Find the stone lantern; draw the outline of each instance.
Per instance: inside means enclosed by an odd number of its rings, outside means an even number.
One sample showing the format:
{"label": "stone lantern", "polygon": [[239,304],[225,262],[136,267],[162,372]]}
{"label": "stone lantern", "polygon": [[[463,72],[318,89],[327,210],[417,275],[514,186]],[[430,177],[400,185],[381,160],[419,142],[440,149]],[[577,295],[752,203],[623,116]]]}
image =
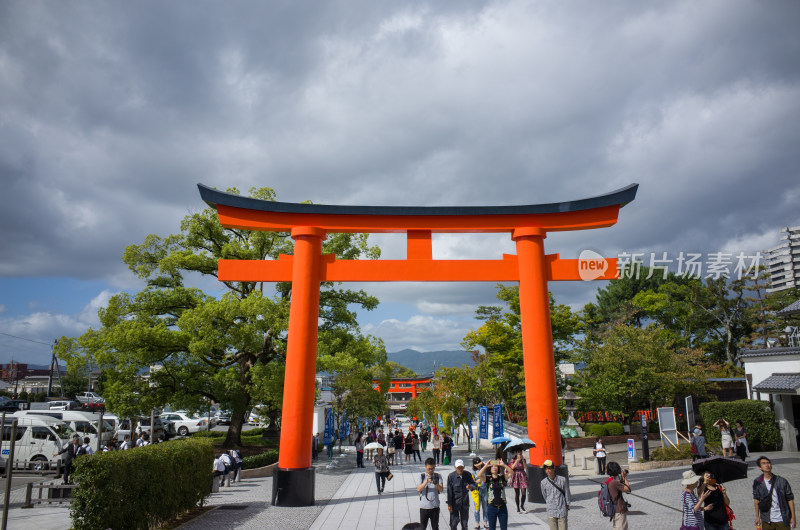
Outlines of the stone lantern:
{"label": "stone lantern", "polygon": [[567,386],[563,395],[558,397],[559,400],[563,400],[565,403],[564,409],[568,414],[568,418],[566,422],[566,426],[575,428],[579,436],[583,437],[585,434],[577,421],[574,417],[574,412],[578,409],[575,405],[575,401],[583,399],[572,392],[572,386]]}

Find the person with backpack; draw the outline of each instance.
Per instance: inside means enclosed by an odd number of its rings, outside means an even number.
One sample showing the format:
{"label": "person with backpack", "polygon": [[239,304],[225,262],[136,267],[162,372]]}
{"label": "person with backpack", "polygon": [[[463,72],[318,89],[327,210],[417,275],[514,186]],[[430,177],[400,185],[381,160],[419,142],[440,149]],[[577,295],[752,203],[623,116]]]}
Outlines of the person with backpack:
{"label": "person with backpack", "polygon": [[772,465],[770,459],[765,456],[760,456],[756,463],[763,474],[753,481],[753,496],[756,515],[755,520],[756,525],[762,525],[763,530],[796,528],[796,520],[795,509],[791,487],[786,479],[772,473]]}
{"label": "person with backpack", "polygon": [[500,459],[494,459],[485,463],[477,475],[480,479],[486,483],[488,494],[488,504],[487,513],[489,530],[495,530],[498,520],[500,524],[500,530],[507,530],[508,520],[508,511],[505,491],[507,484],[513,473],[511,469]]}
{"label": "person with backpack", "polygon": [[440,474],[435,472],[435,462],[433,458],[427,458],[425,462],[425,473],[421,473],[416,479],[416,488],[420,496],[420,520],[423,530],[426,529],[429,521],[433,530],[439,530],[440,506],[440,502],[439,495],[443,492],[444,486],[443,480]]}
{"label": "person with backpack", "polygon": [[628,505],[622,494],[631,492],[631,488],[627,478],[627,471],[622,469],[617,462],[613,461],[607,463],[607,471],[609,478],[602,484],[598,497],[598,501],[601,512],[612,520],[614,530],[628,530],[627,518]]}
{"label": "person with backpack", "polygon": [[548,523],[551,530],[568,530],[567,518],[570,500],[570,496],[569,487],[567,481],[563,476],[557,475],[554,464],[551,460],[547,459],[542,465],[545,470],[546,476],[540,483],[542,494],[546,504],[546,511],[548,519]]}

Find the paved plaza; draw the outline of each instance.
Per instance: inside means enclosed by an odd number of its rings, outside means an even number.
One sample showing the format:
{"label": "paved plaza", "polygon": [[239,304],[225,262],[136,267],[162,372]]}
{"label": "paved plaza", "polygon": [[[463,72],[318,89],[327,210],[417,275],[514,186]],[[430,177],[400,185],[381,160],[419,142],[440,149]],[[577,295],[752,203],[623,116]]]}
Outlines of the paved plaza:
{"label": "paved plaza", "polygon": [[[384,495],[377,495],[373,471],[370,466],[365,469],[356,469],[354,455],[338,458],[338,468],[326,469],[327,460],[317,462],[316,493],[317,505],[303,508],[286,508],[271,506],[272,478],[247,479],[211,495],[207,502],[213,509],[181,526],[182,530],[220,529],[302,529],[323,530],[356,528],[398,530],[406,523],[419,520],[418,499],[414,484],[415,476],[423,470],[420,464],[393,466],[394,479],[387,483]],[[681,492],[680,477],[686,467],[634,473],[628,476],[634,492],[627,496],[630,504],[629,524],[631,529],[673,530],[681,525],[680,496]],[[602,478],[582,469],[582,457],[587,450],[576,450],[575,455],[580,465],[571,467],[570,486],[573,499],[569,516],[569,527],[577,530],[611,528],[610,523],[600,515],[597,505],[597,494]],[[21,508],[23,490],[13,490],[9,522],[9,529],[66,530],[70,528],[68,508],[44,505],[25,510]],[[736,518],[734,528],[753,527],[752,479],[758,475],[753,463],[759,454],[752,454],[747,479],[726,483]],[[531,513],[517,515],[513,503],[513,492],[508,489],[510,505],[509,528],[547,528],[544,505],[525,504]],[[766,454],[773,460],[775,472],[787,478],[796,491],[800,488],[800,454],[775,452]],[[449,528],[447,510],[443,493],[440,529]],[[438,466],[438,471],[445,476],[454,470],[452,466]],[[453,456],[469,462],[466,452],[455,450]],[[609,452],[622,454],[622,447],[610,446]],[[573,452],[567,452],[566,461],[571,464]]]}

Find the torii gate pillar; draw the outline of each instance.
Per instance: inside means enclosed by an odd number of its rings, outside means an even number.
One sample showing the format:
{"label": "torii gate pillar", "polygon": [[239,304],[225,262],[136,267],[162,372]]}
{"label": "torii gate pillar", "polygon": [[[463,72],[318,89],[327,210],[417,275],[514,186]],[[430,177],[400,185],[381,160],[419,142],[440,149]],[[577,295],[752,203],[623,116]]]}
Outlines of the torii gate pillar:
{"label": "torii gate pillar", "polygon": [[557,394],[547,278],[544,244],[545,231],[540,228],[519,228],[513,232],[512,237],[516,243],[519,268],[519,284],[520,310],[526,395],[526,405],[528,417],[539,421],[528,421],[529,438],[538,444],[530,450],[530,462],[541,462],[550,458],[557,467],[562,464],[560,445],[560,425],[558,413]]}

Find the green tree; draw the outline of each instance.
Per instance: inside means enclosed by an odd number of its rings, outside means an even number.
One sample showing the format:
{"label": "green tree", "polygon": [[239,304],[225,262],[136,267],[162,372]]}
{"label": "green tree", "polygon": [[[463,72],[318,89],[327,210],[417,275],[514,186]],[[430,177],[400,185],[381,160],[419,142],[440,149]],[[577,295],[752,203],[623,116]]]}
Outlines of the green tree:
{"label": "green tree", "polygon": [[601,343],[584,343],[580,349],[580,358],[586,363],[586,367],[578,376],[579,387],[575,391],[584,399],[579,403],[584,410],[602,410],[630,417],[639,409],[652,410],[657,406],[674,404],[678,397],[691,394],[698,396],[706,395],[706,370],[703,364],[701,351],[678,347],[673,334],[662,328],[652,325],[643,329],[631,324],[616,324],[603,334]]}
{"label": "green tree", "polygon": [[[121,415],[135,415],[171,404],[193,410],[204,410],[210,400],[233,412],[225,446],[241,445],[241,429],[256,395],[274,424],[280,414],[285,343],[292,284],[278,282],[272,295],[264,282],[216,281],[218,259],[256,260],[275,259],[281,254],[292,254],[293,246],[289,234],[231,229],[220,226],[215,209],[208,208],[184,217],[179,232],[164,238],[151,234],[141,244],[127,246],[122,260],[147,285],[137,294],[119,293],[99,313],[101,329],[91,329],[79,338],[59,340],[58,355],[71,366],[98,366],[107,377],[104,392],[110,408]],[[323,284],[320,295],[320,338],[324,340],[332,330],[357,331],[355,307],[371,310],[379,301],[362,291],[342,290],[329,283]],[[377,258],[380,250],[367,244],[367,234],[329,234],[322,250],[344,259]],[[187,279],[195,283],[206,276],[224,291],[213,296],[187,284]],[[275,201],[275,192],[269,188],[251,189],[251,197]]]}
{"label": "green tree", "polygon": [[[475,358],[476,364],[485,364],[490,376],[481,381],[486,391],[495,401],[504,403],[506,411],[510,419],[518,419],[526,415],[523,356],[519,294],[519,286],[510,286],[498,285],[497,298],[507,304],[508,310],[504,312],[501,306],[480,306],[476,312],[476,318],[484,323],[476,330],[470,331],[465,337],[461,345],[468,350],[474,350],[479,347],[486,353],[478,353]],[[575,337],[582,325],[579,316],[566,305],[556,304],[554,297],[550,293],[550,312],[554,354],[556,363],[567,359],[575,342]]]}

